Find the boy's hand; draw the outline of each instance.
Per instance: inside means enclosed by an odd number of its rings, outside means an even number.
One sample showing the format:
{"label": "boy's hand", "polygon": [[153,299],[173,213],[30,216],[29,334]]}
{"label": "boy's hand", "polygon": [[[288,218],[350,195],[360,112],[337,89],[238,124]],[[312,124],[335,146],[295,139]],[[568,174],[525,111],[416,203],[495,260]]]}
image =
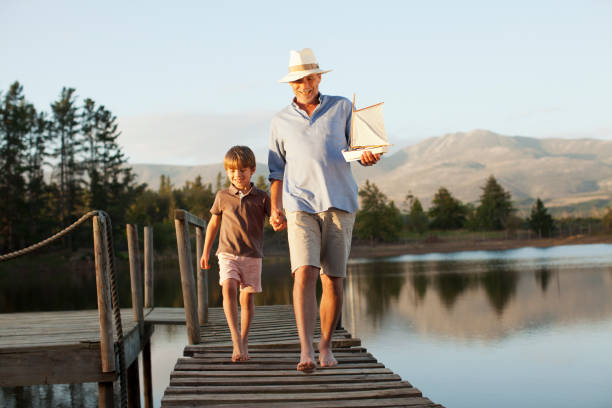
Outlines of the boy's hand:
{"label": "boy's hand", "polygon": [[270,219],[270,223],[275,231],[280,231],[286,228],[287,226],[287,222],[284,213],[279,209],[277,208],[272,210],[272,213]]}
{"label": "boy's hand", "polygon": [[201,258],[200,263],[201,269],[209,269],[210,267],[208,260],[209,256],[207,254],[203,254]]}

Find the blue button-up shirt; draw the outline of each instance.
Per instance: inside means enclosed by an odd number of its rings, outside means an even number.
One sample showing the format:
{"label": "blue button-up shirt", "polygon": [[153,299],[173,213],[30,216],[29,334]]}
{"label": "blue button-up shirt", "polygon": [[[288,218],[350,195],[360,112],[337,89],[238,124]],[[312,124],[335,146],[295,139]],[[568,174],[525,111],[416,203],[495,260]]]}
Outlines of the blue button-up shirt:
{"label": "blue button-up shirt", "polygon": [[283,180],[283,207],[288,211],[303,211],[311,213],[326,211],[332,207],[349,212],[356,212],[358,208],[357,192],[358,188],[351,171],[350,164],[344,160],[341,151],[348,148],[352,103],[345,97],[321,95],[320,102],[311,117],[294,102],[275,115],[271,121],[268,163],[270,173],[269,180]]}

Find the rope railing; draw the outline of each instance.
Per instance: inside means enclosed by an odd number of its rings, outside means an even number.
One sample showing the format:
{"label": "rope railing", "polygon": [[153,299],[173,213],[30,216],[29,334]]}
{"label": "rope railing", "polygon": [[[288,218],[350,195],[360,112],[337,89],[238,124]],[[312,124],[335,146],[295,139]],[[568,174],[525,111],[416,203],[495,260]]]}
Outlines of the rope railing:
{"label": "rope railing", "polygon": [[9,260],[29,254],[67,235],[90,218],[97,216],[104,221],[105,230],[103,238],[106,242],[109,275],[110,281],[111,299],[113,315],[114,325],[117,338],[117,345],[119,356],[119,373],[120,387],[121,407],[127,407],[127,390],[124,341],[122,326],[115,268],[115,259],[113,247],[112,228],[110,218],[106,212],[99,210],[94,210],[85,214],[72,224],[50,237],[37,243],[22,249],[6,254],[0,255],[0,262]]}

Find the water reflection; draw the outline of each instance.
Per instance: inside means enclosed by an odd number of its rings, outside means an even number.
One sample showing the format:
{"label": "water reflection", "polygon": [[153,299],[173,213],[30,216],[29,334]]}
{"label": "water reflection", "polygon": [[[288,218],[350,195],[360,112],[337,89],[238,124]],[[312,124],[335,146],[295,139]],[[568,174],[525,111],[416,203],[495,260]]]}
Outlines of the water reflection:
{"label": "water reflection", "polygon": [[[367,316],[367,321],[355,322],[355,330],[371,330],[385,325],[385,321],[395,319],[397,323],[413,328],[424,334],[471,339],[490,339],[501,338],[523,329],[552,324],[565,324],[572,321],[599,319],[603,316],[612,316],[612,282],[610,270],[612,263],[612,252],[604,245],[594,254],[591,247],[585,250],[590,256],[579,261],[575,248],[569,251],[565,248],[543,250],[539,252],[521,250],[496,253],[496,257],[484,256],[480,253],[450,254],[445,258],[442,254],[413,257],[412,262],[399,262],[395,259],[372,262],[355,261],[349,267],[345,313]],[[553,284],[556,290],[550,291]]]}

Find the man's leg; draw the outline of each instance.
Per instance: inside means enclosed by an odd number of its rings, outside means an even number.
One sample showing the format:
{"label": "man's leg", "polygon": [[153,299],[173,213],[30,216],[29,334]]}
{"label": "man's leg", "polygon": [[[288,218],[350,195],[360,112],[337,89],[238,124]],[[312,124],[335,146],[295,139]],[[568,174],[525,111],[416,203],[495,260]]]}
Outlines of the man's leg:
{"label": "man's leg", "polygon": [[237,297],[236,299],[238,282],[234,278],[229,278],[222,282],[223,302],[223,308],[231,335],[233,347],[232,361],[236,362],[242,360],[242,347],[241,340],[238,329]]}
{"label": "man's leg", "polygon": [[331,277],[321,273],[322,291],[322,296],[320,306],[321,338],[319,345],[319,360],[322,367],[329,367],[336,366],[338,363],[334,357],[332,351],[332,335],[337,325],[342,308],[343,298],[343,284],[344,278],[338,277]]}
{"label": "man's leg", "polygon": [[312,266],[302,266],[295,270],[294,275],[293,300],[297,329],[300,341],[301,349],[300,361],[297,366],[297,371],[309,371],[316,368],[313,345],[313,337],[316,318],[317,307],[316,300],[316,284],[320,269]]}
{"label": "man's leg", "polygon": [[253,319],[254,313],[254,293],[248,292],[244,290],[240,292],[241,315],[241,333],[242,355],[242,361],[250,359],[248,352],[248,336],[251,324]]}

